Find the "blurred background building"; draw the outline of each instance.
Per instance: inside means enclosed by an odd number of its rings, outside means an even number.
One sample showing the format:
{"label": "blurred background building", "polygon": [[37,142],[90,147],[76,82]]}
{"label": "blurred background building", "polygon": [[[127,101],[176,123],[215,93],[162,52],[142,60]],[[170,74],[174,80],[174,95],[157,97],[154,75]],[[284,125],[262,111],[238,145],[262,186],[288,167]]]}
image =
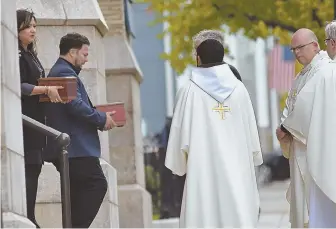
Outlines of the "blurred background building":
{"label": "blurred background building", "polygon": [[[169,119],[173,113],[174,101],[177,90],[188,80],[189,69],[187,68],[183,74],[178,75],[173,71],[168,62],[159,57],[161,53],[169,51],[170,47],[170,36],[165,36],[162,40],[157,37],[162,33],[167,25],[163,24],[153,24],[155,17],[154,13],[148,9],[148,4],[139,3],[132,6],[135,37],[132,46],[144,75],[144,81],[141,86],[142,126],[142,131],[145,141],[145,158],[147,182],[147,187],[152,187],[151,192],[153,198],[154,218],[164,218],[177,217],[180,208],[166,205],[179,200],[183,187],[183,179],[172,175],[164,166],[165,149],[168,139]],[[287,161],[281,155],[278,142],[274,133],[280,119],[281,106],[280,101],[286,94],[291,85],[294,74],[294,58],[288,48],[278,45],[272,36],[266,39],[250,40],[241,33],[231,35],[225,33],[225,42],[230,51],[223,60],[235,66],[240,73],[244,84],[249,91],[256,115],[263,152],[267,156],[263,175],[260,182],[271,181],[273,172],[274,179],[288,179],[288,170]],[[167,189],[173,189],[172,193],[167,193]],[[279,69],[286,69],[279,73]],[[282,77],[278,77],[280,73]]]}

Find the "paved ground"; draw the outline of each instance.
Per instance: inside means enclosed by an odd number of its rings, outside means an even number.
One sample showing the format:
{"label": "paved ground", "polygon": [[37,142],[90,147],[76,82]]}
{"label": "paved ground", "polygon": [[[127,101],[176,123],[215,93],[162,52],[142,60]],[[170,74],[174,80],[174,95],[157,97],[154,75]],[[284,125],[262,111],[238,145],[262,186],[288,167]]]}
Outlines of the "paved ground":
{"label": "paved ground", "polygon": [[260,188],[261,209],[261,213],[259,221],[258,228],[290,228],[289,219],[288,221],[289,215],[289,205],[286,199],[286,192],[289,185],[289,181],[282,182],[274,182],[269,185],[264,186]]}
{"label": "paved ground", "polygon": [[[290,228],[289,219],[288,221],[289,213],[289,205],[286,199],[286,192],[289,185],[288,180],[283,182],[274,182],[269,185],[265,185],[259,189],[260,193],[261,205],[261,213],[259,221],[257,228]],[[178,228],[178,218],[171,218],[173,219],[162,220],[158,220],[153,222],[153,228]]]}

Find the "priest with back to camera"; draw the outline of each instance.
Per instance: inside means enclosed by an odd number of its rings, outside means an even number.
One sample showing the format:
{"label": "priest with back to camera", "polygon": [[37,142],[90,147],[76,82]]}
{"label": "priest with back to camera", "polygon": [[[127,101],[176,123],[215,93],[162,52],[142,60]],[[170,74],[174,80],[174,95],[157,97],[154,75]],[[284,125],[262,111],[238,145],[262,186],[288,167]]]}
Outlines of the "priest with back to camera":
{"label": "priest with back to camera", "polygon": [[181,210],[180,227],[218,227],[256,227],[257,223],[260,204],[255,172],[255,166],[261,165],[263,161],[255,117],[249,94],[242,82],[234,75],[229,65],[223,62],[224,52],[223,37],[220,31],[205,30],[194,36],[194,44],[198,66],[191,70],[190,80],[178,91],[170,133],[165,164],[173,173],[182,176],[186,173],[186,179]]}

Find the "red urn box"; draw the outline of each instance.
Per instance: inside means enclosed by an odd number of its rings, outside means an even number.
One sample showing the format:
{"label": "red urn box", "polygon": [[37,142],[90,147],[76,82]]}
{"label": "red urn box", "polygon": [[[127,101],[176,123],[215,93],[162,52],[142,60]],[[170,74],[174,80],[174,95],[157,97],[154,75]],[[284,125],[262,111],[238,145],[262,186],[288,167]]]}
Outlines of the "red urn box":
{"label": "red urn box", "polygon": [[116,123],[118,127],[121,127],[125,125],[126,123],[126,112],[125,107],[123,102],[118,102],[114,103],[110,103],[108,104],[98,105],[96,107],[96,109],[102,112],[111,112],[115,111],[116,112],[112,117],[113,119]]}
{"label": "red urn box", "polygon": [[[38,81],[38,86],[61,86],[64,88],[58,90],[60,96],[63,101],[69,101],[74,100],[77,96],[77,77],[73,77],[69,76],[71,77],[54,77],[40,78]],[[40,95],[40,97],[39,101],[42,102],[50,102],[49,96],[45,95]]]}

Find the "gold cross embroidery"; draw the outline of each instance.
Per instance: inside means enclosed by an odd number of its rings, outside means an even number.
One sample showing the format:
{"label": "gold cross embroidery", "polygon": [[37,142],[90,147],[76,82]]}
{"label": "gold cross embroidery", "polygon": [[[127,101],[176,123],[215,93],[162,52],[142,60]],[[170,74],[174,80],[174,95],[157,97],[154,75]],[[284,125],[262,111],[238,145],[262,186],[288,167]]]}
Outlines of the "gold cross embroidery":
{"label": "gold cross embroidery", "polygon": [[224,104],[218,103],[218,106],[213,108],[212,110],[219,113],[221,117],[222,120],[226,119],[225,118],[225,112],[227,112],[231,111],[229,107],[227,106],[222,105]]}
{"label": "gold cross embroidery", "polygon": [[293,90],[292,94],[291,98],[292,96],[292,98],[297,96],[297,91],[295,90]]}

